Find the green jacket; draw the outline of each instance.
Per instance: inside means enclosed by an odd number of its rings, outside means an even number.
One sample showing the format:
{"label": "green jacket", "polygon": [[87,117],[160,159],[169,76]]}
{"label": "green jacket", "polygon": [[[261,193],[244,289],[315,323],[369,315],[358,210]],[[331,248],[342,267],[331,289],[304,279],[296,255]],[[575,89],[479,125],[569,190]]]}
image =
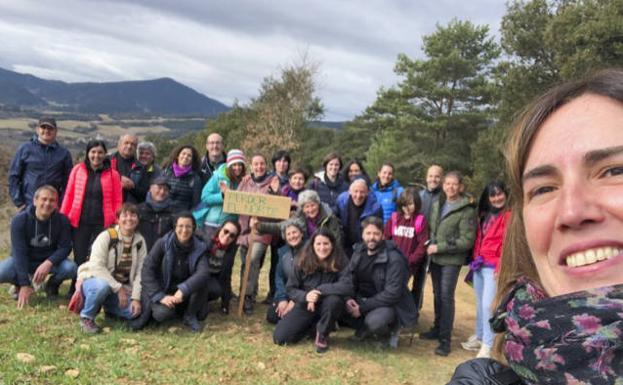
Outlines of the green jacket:
{"label": "green jacket", "polygon": [[475,208],[471,198],[466,197],[462,197],[457,205],[443,217],[441,217],[441,209],[446,200],[445,196],[441,196],[439,200],[435,201],[431,209],[430,238],[432,242],[438,246],[438,252],[430,257],[433,262],[440,265],[461,265],[465,264],[466,258],[470,254],[474,244],[477,228],[477,224]]}

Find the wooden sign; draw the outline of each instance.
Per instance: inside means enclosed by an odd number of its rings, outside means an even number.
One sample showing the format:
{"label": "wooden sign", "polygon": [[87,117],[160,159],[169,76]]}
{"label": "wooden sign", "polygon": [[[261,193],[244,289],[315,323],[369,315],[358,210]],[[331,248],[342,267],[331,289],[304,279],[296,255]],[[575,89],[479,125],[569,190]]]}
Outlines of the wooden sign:
{"label": "wooden sign", "polygon": [[227,213],[275,219],[288,219],[290,214],[291,198],[280,196],[264,194],[243,192],[232,190],[226,190],[223,205],[223,211]]}

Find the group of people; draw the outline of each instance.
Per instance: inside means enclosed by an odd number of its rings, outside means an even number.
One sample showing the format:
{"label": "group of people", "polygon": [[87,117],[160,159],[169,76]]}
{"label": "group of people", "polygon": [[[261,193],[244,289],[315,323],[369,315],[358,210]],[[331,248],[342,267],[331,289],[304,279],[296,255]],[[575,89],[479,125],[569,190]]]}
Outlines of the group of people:
{"label": "group of people", "polygon": [[[192,146],[177,147],[161,169],[155,163],[155,148],[131,135],[121,137],[116,152],[109,155],[103,141],[89,142],[84,161],[72,167],[71,154],[56,142],[57,123],[52,118],[41,118],[35,138],[19,148],[12,162],[9,180],[11,198],[19,211],[11,223],[12,256],[0,262],[0,281],[14,284],[18,308],[26,305],[35,287],[43,285],[48,296],[55,297],[62,281],[72,279],[70,306],[78,312],[85,332],[98,332],[95,317],[102,306],[108,316],[126,319],[133,330],[177,316],[192,330],[199,331],[211,300],[220,299],[221,312],[228,313],[232,296],[231,279],[235,255],[239,252],[243,265],[249,262],[251,274],[246,292],[238,294],[247,314],[254,312],[260,271],[267,249],[271,255],[267,320],[275,324],[274,343],[289,344],[311,335],[318,353],[328,350],[330,333],[339,325],[355,329],[354,338],[383,337],[389,346],[397,346],[400,330],[417,323],[426,274],[430,272],[434,296],[434,325],[419,337],[439,341],[434,353],[444,356],[450,353],[454,313],[454,295],[462,265],[470,265],[466,280],[473,284],[477,306],[475,334],[461,346],[478,352],[478,359],[458,367],[451,384],[612,383],[623,374],[621,339],[621,276],[621,196],[623,93],[623,71],[608,70],[554,88],[528,107],[512,130],[507,151],[511,194],[502,181],[490,181],[478,199],[465,192],[462,175],[433,164],[427,171],[425,188],[402,187],[393,177],[393,165],[383,163],[373,183],[359,161],[343,164],[338,153],[325,156],[322,171],[311,178],[306,170],[294,167],[287,151],[279,151],[271,158],[271,171],[264,156],[256,154],[248,158],[237,148],[225,153],[221,136],[209,135],[203,160]],[[223,212],[223,198],[229,189],[291,197],[291,216],[283,222]],[[488,358],[492,353],[510,367]],[[67,258],[73,248],[73,261]]]}

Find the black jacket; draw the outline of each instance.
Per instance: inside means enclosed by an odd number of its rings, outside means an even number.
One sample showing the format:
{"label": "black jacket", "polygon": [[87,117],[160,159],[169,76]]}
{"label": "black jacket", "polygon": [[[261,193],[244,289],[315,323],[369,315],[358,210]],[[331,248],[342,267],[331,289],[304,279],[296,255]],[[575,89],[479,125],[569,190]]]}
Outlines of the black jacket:
{"label": "black jacket", "polygon": [[298,304],[306,304],[306,294],[315,288],[321,292],[321,297],[331,295],[336,295],[345,297],[349,297],[353,295],[352,285],[347,266],[336,272],[326,272],[318,270],[309,275],[304,274],[299,268],[295,266],[293,275],[288,280],[286,287],[288,297]]}
{"label": "black jacket", "polygon": [[457,367],[453,376],[448,385],[519,385],[523,384],[520,378],[509,368],[492,359],[482,358],[472,359],[461,364]]}
{"label": "black jacket", "polygon": [[170,207],[157,211],[147,202],[143,202],[138,206],[140,222],[138,228],[138,230],[145,240],[147,247],[147,251],[149,252],[157,240],[173,229],[174,227],[173,219],[174,215]]}
{"label": "black jacket", "polygon": [[[172,281],[172,276],[174,259],[174,251],[175,233],[171,231],[157,241],[149,253],[144,262],[142,272],[142,293],[153,303],[158,302],[169,293],[173,292]],[[208,261],[206,257],[206,247],[205,243],[195,236],[192,237],[193,247],[188,259],[190,276],[176,287],[183,292],[185,300],[191,294],[195,292],[205,285],[209,278]]]}
{"label": "black jacket", "polygon": [[200,201],[203,186],[200,174],[192,170],[187,174],[180,177],[176,177],[171,165],[164,170],[162,175],[167,177],[167,180],[170,187],[169,198],[171,201],[172,210],[175,212],[190,210],[194,208]]}
{"label": "black jacket", "polygon": [[363,242],[355,245],[348,269],[351,276],[357,301],[363,314],[380,307],[394,307],[401,326],[406,327],[412,326],[417,322],[418,314],[417,308],[407,286],[409,271],[406,259],[392,241],[384,240],[380,246],[380,250],[376,256],[373,269],[373,279],[377,294],[367,298],[358,298],[358,278],[355,272],[363,256],[367,254],[367,250]]}
{"label": "black jacket", "polygon": [[225,252],[222,261],[215,261],[213,255],[210,254],[213,246],[213,241],[209,240],[206,245],[207,246],[206,250],[209,268],[213,270],[220,264],[220,271],[217,273],[212,273],[212,276],[217,275],[217,279],[222,290],[222,295],[221,299],[223,303],[228,304],[230,301],[232,296],[231,287],[231,279],[233,266],[235,261],[235,257],[237,250],[236,244],[234,242]]}

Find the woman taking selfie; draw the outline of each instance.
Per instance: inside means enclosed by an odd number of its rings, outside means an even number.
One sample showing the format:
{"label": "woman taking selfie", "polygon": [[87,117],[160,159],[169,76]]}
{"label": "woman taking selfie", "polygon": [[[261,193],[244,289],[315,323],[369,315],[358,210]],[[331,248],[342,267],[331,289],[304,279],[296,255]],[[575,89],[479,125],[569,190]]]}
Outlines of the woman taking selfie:
{"label": "woman taking selfie", "polygon": [[498,282],[497,298],[499,305],[493,324],[494,330],[501,333],[494,350],[499,358],[505,358],[511,369],[507,369],[490,359],[468,362],[457,369],[452,384],[486,384],[493,376],[516,375],[514,383],[581,384],[616,384],[623,375],[622,317],[623,307],[623,154],[623,71],[611,70],[597,73],[585,80],[569,82],[551,90],[534,102],[519,119],[512,132],[507,150],[509,175],[513,199],[511,221],[509,225]]}

